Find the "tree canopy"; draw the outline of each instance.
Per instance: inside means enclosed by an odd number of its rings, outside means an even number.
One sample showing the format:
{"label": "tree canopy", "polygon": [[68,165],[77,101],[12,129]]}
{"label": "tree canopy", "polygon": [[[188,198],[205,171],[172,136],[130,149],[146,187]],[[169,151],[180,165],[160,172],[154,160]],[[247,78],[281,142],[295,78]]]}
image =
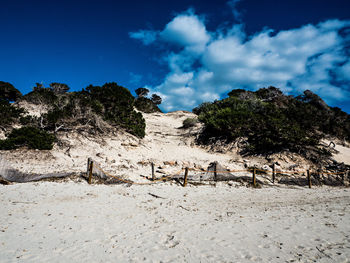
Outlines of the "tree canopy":
{"label": "tree canopy", "polygon": [[50,88],[54,93],[58,94],[62,94],[69,91],[70,88],[69,87],[67,84],[59,83],[58,83],[55,82],[50,84]]}
{"label": "tree canopy", "polygon": [[146,97],[148,95],[149,91],[147,88],[139,88],[135,90],[135,94],[136,93],[138,97]]}
{"label": "tree canopy", "polygon": [[18,90],[10,83],[2,81],[0,81],[0,99],[2,100],[11,101],[15,101],[20,98],[22,97],[22,95],[20,91]]}
{"label": "tree canopy", "polygon": [[159,95],[155,94],[152,94],[152,95],[151,99],[154,104],[157,105],[161,104],[162,103],[162,99]]}

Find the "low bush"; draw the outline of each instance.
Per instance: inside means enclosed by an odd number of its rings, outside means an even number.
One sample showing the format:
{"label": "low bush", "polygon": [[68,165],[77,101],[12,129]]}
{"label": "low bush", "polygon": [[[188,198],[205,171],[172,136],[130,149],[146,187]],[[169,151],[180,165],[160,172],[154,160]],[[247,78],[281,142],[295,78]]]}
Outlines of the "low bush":
{"label": "low bush", "polygon": [[157,106],[151,99],[144,97],[140,97],[135,100],[134,105],[136,108],[136,109],[145,113],[148,113],[161,112],[161,111]]}
{"label": "low bush", "polygon": [[58,98],[57,96],[52,89],[48,88],[41,87],[39,86],[40,87],[35,87],[32,92],[28,93],[29,94],[24,95],[22,99],[34,104],[39,105],[43,104],[50,105],[54,104],[57,100]]}
{"label": "low bush", "polygon": [[18,120],[24,112],[24,110],[20,108],[15,107],[15,106],[6,100],[4,100],[0,99],[0,116],[1,114],[0,123],[0,127],[3,126],[9,125]]}
{"label": "low bush", "polygon": [[10,101],[15,101],[19,99],[22,95],[20,91],[18,90],[10,83],[2,81],[0,81],[0,99]]}
{"label": "low bush", "polygon": [[120,127],[132,134],[141,138],[145,136],[145,122],[141,113],[137,113],[134,109],[134,98],[127,89],[114,83],[107,83],[102,86],[95,86],[91,85],[79,92],[63,93],[59,93],[55,94],[52,90],[44,88],[38,87],[30,94],[26,95],[24,99],[31,102],[40,101],[48,106],[49,111],[41,116],[42,118],[40,126],[48,130],[57,132],[60,129],[71,129],[80,126],[95,128],[102,131],[100,124],[97,120],[102,119],[113,126]]}
{"label": "low bush", "polygon": [[189,128],[194,127],[198,121],[197,118],[186,118],[183,122],[182,128],[186,129]]}
{"label": "low bush", "polygon": [[24,127],[12,130],[5,140],[0,140],[0,150],[7,150],[16,149],[20,147],[26,146],[30,149],[49,150],[53,149],[53,144],[55,139],[54,135],[47,133],[47,132],[34,127]]}
{"label": "low bush", "polygon": [[229,97],[225,99],[211,103],[203,103],[192,111],[198,115],[198,120],[204,124],[204,129],[199,139],[199,143],[208,143],[214,140],[219,140],[232,141],[240,137],[246,137],[248,142],[245,152],[253,154],[261,154],[277,152],[287,150],[303,154],[306,148],[311,147],[316,148],[324,134],[328,134],[336,136],[341,139],[350,139],[350,116],[339,109],[329,107],[316,95],[307,90],[303,96],[296,97],[286,96],[279,90],[273,87],[253,92],[249,92],[242,90],[234,90],[229,93]]}

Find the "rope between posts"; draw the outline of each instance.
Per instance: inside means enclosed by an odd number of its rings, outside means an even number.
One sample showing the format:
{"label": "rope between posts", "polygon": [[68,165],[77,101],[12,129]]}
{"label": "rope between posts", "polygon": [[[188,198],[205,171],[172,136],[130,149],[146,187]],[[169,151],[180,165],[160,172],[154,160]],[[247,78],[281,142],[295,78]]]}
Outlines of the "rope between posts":
{"label": "rope between posts", "polygon": [[[252,172],[254,169],[255,168],[252,168],[244,170],[225,170],[219,171],[221,170],[214,171],[216,170],[204,171],[203,170],[196,168],[189,168],[189,171],[198,171],[204,173],[233,173],[248,172]],[[305,171],[285,171],[277,170],[276,169],[275,174],[304,174],[307,172]],[[325,172],[321,171],[320,173],[327,174],[331,174],[335,175],[340,174],[344,174],[347,172],[336,172],[338,173]],[[264,170],[260,169],[256,169],[254,170],[256,171],[263,172],[269,174],[273,174],[273,171]]]}
{"label": "rope between posts", "polygon": [[97,168],[102,172],[108,176],[112,177],[122,182],[130,184],[141,185],[149,185],[154,184],[158,182],[166,180],[170,180],[172,176],[173,177],[178,175],[185,169],[182,169],[173,175],[164,176],[161,178],[154,180],[151,182],[136,182],[129,180],[124,179],[120,177],[112,175],[108,173],[101,168],[99,167],[95,167]]}
{"label": "rope between posts", "polygon": [[[253,168],[244,170],[215,170],[205,171],[198,169],[192,168],[188,170],[191,171],[199,171],[205,173],[236,173],[247,172],[251,172],[254,170]],[[277,171],[276,169],[275,173],[278,174],[284,174],[282,173],[289,174],[304,174],[305,172],[290,171]],[[268,173],[272,174],[274,172],[272,171],[265,170],[259,169],[255,169],[255,171],[259,171],[261,172]]]}
{"label": "rope between posts", "polygon": [[[98,166],[96,168],[106,175],[113,178],[125,183],[139,185],[149,185],[157,183],[162,181],[166,181],[170,180],[174,177],[179,175],[179,174],[186,169],[183,168],[174,174],[172,175],[164,176],[161,178],[154,180],[151,182],[135,182],[130,180],[124,179],[118,176],[112,175],[104,170]],[[273,171],[262,170],[262,169],[251,168],[243,170],[229,170],[217,171],[213,170],[207,171],[203,171],[202,169],[194,168],[188,168],[189,171],[198,171],[202,173],[237,173],[257,171],[262,172],[269,174],[273,174]],[[275,170],[275,174],[304,174],[307,172],[305,171],[300,172],[296,171],[281,171]],[[340,172],[334,173],[321,171],[319,173],[335,175],[344,174],[347,172]]]}
{"label": "rope between posts", "polygon": [[337,175],[341,174],[345,174],[347,172],[340,172],[334,173],[322,171],[319,172],[323,174]]}

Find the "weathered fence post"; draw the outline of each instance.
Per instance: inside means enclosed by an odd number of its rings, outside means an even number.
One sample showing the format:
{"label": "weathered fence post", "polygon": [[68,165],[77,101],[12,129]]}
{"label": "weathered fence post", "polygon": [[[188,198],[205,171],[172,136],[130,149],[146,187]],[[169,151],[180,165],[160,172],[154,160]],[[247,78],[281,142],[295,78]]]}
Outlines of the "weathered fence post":
{"label": "weathered fence post", "polygon": [[273,184],[275,181],[275,174],[276,172],[275,167],[275,163],[273,163],[273,167],[272,176],[272,180]]}
{"label": "weathered fence post", "polygon": [[310,189],[311,187],[311,183],[310,170],[307,170],[307,175],[308,185]]}
{"label": "weathered fence post", "polygon": [[347,185],[349,178],[348,179],[349,170],[345,171],[345,173],[343,175],[343,184],[346,185]]}
{"label": "weathered fence post", "polygon": [[253,173],[253,185],[255,188],[256,184],[256,169],[254,166]]}
{"label": "weathered fence post", "polygon": [[87,170],[86,175],[88,176],[89,175],[90,163],[90,162],[93,160],[89,157],[87,161]]}
{"label": "weathered fence post", "polygon": [[184,180],[183,187],[186,187],[187,183],[188,171],[188,167],[185,168]]}
{"label": "weathered fence post", "polygon": [[93,166],[93,162],[94,161],[90,160],[89,168],[89,172],[88,183],[91,184],[92,178]]}
{"label": "weathered fence post", "polygon": [[152,181],[156,180],[155,179],[154,170],[154,164],[152,161],[151,165],[152,169]]}
{"label": "weathered fence post", "polygon": [[214,165],[214,181],[217,181],[217,162],[215,162]]}

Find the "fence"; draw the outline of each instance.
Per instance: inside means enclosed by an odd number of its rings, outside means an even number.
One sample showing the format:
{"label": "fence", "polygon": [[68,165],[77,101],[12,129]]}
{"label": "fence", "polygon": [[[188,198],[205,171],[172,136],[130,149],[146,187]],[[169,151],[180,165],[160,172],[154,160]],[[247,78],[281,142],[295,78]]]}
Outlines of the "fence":
{"label": "fence", "polygon": [[[181,169],[177,172],[167,176],[163,176],[160,178],[156,179],[155,174],[154,163],[151,163],[151,178],[146,178],[150,180],[149,182],[136,182],[122,178],[118,176],[112,175],[106,172],[98,165],[95,166],[100,172],[106,176],[116,179],[121,182],[129,184],[142,185],[148,185],[167,181],[181,178],[180,176],[183,172],[183,186],[186,187],[188,183],[189,176],[189,172],[197,172],[209,174],[212,173],[213,175],[212,177],[214,181],[233,180],[240,178],[242,178],[242,176],[237,177],[233,176],[233,173],[243,173],[251,175],[251,183],[254,187],[258,187],[257,178],[257,173],[259,172],[267,175],[271,175],[271,180],[273,184],[275,183],[276,175],[304,175],[306,178],[308,187],[312,188],[311,170],[299,171],[287,171],[277,170],[273,164],[272,171],[254,168],[250,168],[242,170],[217,170],[217,163],[214,163],[215,165],[214,169],[205,171],[201,169],[191,168],[186,167]],[[313,174],[318,174],[320,177],[320,174],[334,175],[341,176],[343,185],[348,178],[349,170],[340,172],[314,171]],[[89,157],[88,162],[88,167],[87,171],[88,179],[88,183],[91,184],[92,180],[94,166],[94,162]],[[229,176],[223,177],[222,174],[229,174]]]}

